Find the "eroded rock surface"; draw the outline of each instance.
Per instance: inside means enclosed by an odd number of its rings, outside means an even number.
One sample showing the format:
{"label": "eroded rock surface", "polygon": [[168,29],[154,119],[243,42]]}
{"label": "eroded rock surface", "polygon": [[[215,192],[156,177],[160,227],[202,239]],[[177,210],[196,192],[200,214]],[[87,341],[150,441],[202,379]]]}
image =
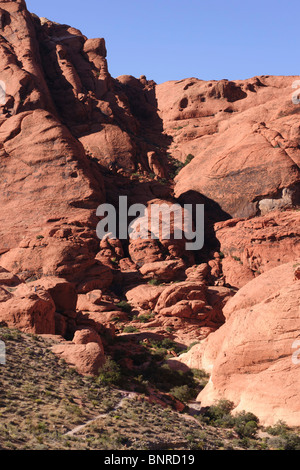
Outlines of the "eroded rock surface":
{"label": "eroded rock surface", "polygon": [[189,367],[203,368],[210,373],[210,381],[198,397],[202,406],[209,406],[222,397],[234,402],[236,411],[248,410],[259,416],[261,422],[266,425],[273,425],[281,420],[292,426],[296,426],[299,421],[300,412],[299,401],[295,399],[299,393],[299,361],[293,359],[293,355],[296,351],[295,342],[299,336],[300,320],[299,314],[300,298],[299,280],[295,278],[294,273],[297,268],[294,263],[287,263],[263,274],[245,286],[233,297],[228,302],[224,309],[226,321],[222,327],[179,359],[180,363]]}
{"label": "eroded rock surface", "polygon": [[[0,324],[30,333],[55,335],[61,339],[53,350],[83,374],[96,374],[105,360],[106,349],[128,325],[137,329],[136,335],[167,337],[186,347],[199,341],[187,354],[172,360],[173,366],[203,368],[211,372],[211,380],[199,398],[205,405],[218,398],[228,398],[235,402],[236,410],[246,409],[257,414],[262,421],[272,424],[279,418],[292,425],[300,425],[297,375],[299,366],[291,363],[292,343],[299,331],[299,175],[300,145],[299,108],[291,100],[294,77],[261,76],[241,81],[205,81],[194,78],[157,84],[143,76],[122,75],[114,79],[109,72],[105,39],[88,38],[79,30],[29,13],[23,0],[0,2],[1,31],[0,49],[0,107]],[[148,214],[140,220],[148,238],[108,237],[99,241],[96,231],[98,206],[105,202],[113,205],[117,216],[125,214],[118,208],[119,196],[127,196],[129,206],[139,203],[149,210],[156,204],[169,209],[174,203],[180,206],[179,217],[171,220],[169,237],[148,229]],[[180,226],[184,204],[205,204],[204,249],[189,251]],[[159,214],[155,217],[156,228],[163,225]],[[122,364],[126,366],[131,362],[126,356]]]}

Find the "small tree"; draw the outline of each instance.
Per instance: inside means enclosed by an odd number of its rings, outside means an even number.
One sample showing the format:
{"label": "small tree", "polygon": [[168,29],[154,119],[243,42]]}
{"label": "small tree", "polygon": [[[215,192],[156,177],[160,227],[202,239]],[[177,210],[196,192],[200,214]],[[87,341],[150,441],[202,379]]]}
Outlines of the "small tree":
{"label": "small tree", "polygon": [[107,357],[105,362],[103,366],[99,369],[98,378],[98,382],[104,385],[118,385],[120,384],[122,380],[122,376],[120,368],[116,362],[110,357]]}

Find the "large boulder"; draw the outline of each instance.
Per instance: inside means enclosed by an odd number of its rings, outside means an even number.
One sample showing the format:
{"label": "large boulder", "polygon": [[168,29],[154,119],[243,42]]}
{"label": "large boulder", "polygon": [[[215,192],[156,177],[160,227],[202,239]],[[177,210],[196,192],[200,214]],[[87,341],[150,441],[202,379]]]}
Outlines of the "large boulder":
{"label": "large boulder", "polygon": [[285,77],[263,76],[246,80],[228,81],[205,81],[194,78],[177,81],[170,81],[156,86],[156,94],[160,116],[163,122],[165,133],[172,138],[168,149],[172,157],[186,164],[175,179],[175,196],[184,198],[188,194],[202,195],[208,207],[212,201],[217,204],[225,216],[238,217],[246,217],[259,214],[261,210],[271,210],[275,205],[262,202],[267,199],[283,199],[282,203],[289,205],[299,202],[299,162],[300,158],[299,141],[300,136],[297,115],[292,99],[292,85],[297,77]]}
{"label": "large boulder", "polygon": [[290,262],[300,256],[300,233],[299,229],[300,225],[300,212],[291,210],[285,212],[281,212],[277,210],[269,213],[263,216],[247,219],[232,219],[228,221],[215,224],[215,234],[220,246],[220,251],[224,257],[222,260],[222,270],[226,283],[236,288],[240,288],[252,279],[260,274],[269,270],[279,265]]}
{"label": "large boulder", "polygon": [[81,137],[80,140],[87,152],[93,155],[100,163],[105,168],[117,170],[121,168],[128,171],[133,171],[135,168],[135,149],[131,140],[128,134],[120,129],[117,125],[107,124],[102,126],[101,132],[99,132]]}
{"label": "large boulder", "polygon": [[236,411],[247,410],[258,416],[262,424],[273,425],[280,419],[292,426],[300,426],[300,411],[299,402],[296,398],[299,394],[299,361],[293,360],[296,341],[299,336],[300,322],[299,312],[300,298],[299,281],[294,274],[298,262],[283,265],[263,274],[246,285],[229,301],[224,309],[226,320],[225,324],[205,340],[179,359],[180,363],[190,367],[204,369],[210,373],[210,381],[198,397],[202,406],[209,406],[219,399],[224,398],[234,402]]}
{"label": "large boulder", "polygon": [[70,365],[74,367],[80,374],[93,376],[96,375],[101,367],[105,362],[104,350],[100,336],[96,332],[91,329],[76,330],[73,341],[67,341],[61,342],[52,346],[52,351],[58,356],[66,361]]}
{"label": "large boulder", "polygon": [[29,286],[33,286],[37,291],[41,287],[47,291],[51,296],[55,304],[56,312],[64,314],[71,312],[76,310],[77,300],[78,296],[74,285],[68,282],[64,278],[50,277],[45,277],[35,281],[28,283]]}
{"label": "large boulder", "polygon": [[0,286],[14,287],[18,285],[22,282],[18,277],[4,268],[0,266]]}
{"label": "large boulder", "polygon": [[99,241],[94,238],[94,233],[90,230],[85,230],[79,229],[71,225],[63,228],[55,227],[49,230],[45,230],[34,238],[24,238],[17,247],[10,250],[1,256],[1,263],[4,268],[17,275],[23,280],[36,280],[37,277],[60,277],[72,284],[73,283],[78,293],[85,293],[95,289],[108,288],[114,278],[109,267],[104,265],[96,259],[97,246]]}
{"label": "large boulder", "polygon": [[155,286],[148,284],[141,284],[131,289],[126,292],[126,297],[128,301],[132,306],[147,310],[153,310],[155,307],[157,301],[161,294],[164,290],[166,286]]}
{"label": "large boulder", "polygon": [[224,319],[222,311],[224,306],[233,293],[229,288],[214,286],[206,286],[204,282],[187,281],[173,283],[165,288],[159,297],[155,307],[155,312],[162,316],[195,319],[204,326],[210,326],[215,325],[215,327],[219,326],[223,323]]}
{"label": "large boulder", "polygon": [[[0,127],[2,188],[1,195],[1,240],[0,253],[16,247],[24,237],[36,237],[41,235],[45,228],[50,229],[64,223],[69,224],[81,222],[87,224],[95,223],[95,214],[92,209],[103,201],[103,185],[101,175],[92,171],[86,158],[82,147],[64,126],[54,116],[43,110],[38,110],[23,112],[7,119]],[[18,202],[22,199],[22,205]]]}
{"label": "large boulder", "polygon": [[156,279],[162,281],[170,281],[175,280],[179,277],[182,276],[185,270],[186,266],[182,259],[174,259],[170,260],[158,261],[151,263],[145,263],[140,269],[140,273],[147,279]]}

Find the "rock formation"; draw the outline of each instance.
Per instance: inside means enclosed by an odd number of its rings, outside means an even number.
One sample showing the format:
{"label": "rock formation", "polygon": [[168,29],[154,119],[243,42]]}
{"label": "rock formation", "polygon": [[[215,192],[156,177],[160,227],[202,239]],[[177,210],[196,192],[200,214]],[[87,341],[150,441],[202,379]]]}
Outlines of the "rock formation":
{"label": "rock formation", "polygon": [[[244,409],[255,412],[266,424],[282,418],[292,425],[300,425],[298,366],[291,362],[291,347],[299,329],[299,184],[300,139],[299,108],[292,100],[292,87],[295,77],[255,77],[242,81],[205,81],[194,78],[157,84],[151,80],[125,75],[115,78],[110,75],[104,38],[92,39],[71,26],[58,24],[29,12],[24,0],[0,1],[1,34],[0,40],[0,325],[31,333],[55,335],[60,340],[53,350],[84,374],[96,374],[105,360],[106,348],[113,337],[116,341],[126,325],[137,326],[144,339],[150,333],[169,338],[186,347],[199,341],[187,354],[172,361],[172,367],[199,367],[210,371],[211,380],[198,399],[205,405],[220,397],[233,400],[237,410]],[[99,240],[96,229],[98,223],[97,208],[102,203],[112,204],[118,217],[125,215],[118,205],[120,196],[127,196],[128,206],[141,203],[149,212],[155,205],[169,207],[203,204],[205,213],[204,248],[194,251],[186,248],[186,239],[175,216],[170,222],[170,237],[148,229],[148,212],[138,219],[148,237],[140,238],[123,237],[119,234]],[[162,222],[161,216],[156,216],[157,228]]]}
{"label": "rock formation", "polygon": [[157,100],[165,132],[173,138],[170,148],[172,156],[184,163],[188,155],[194,155],[193,160],[180,172],[175,181],[175,195],[183,197],[193,191],[212,201],[226,214],[232,217],[247,217],[257,215],[269,209],[279,207],[273,201],[279,199],[282,207],[299,203],[299,161],[300,157],[299,142],[299,125],[295,118],[296,108],[292,101],[292,87],[295,77],[276,77],[262,76],[243,81],[232,82],[225,80],[208,82],[196,79],[189,79],[165,83],[157,87]]}

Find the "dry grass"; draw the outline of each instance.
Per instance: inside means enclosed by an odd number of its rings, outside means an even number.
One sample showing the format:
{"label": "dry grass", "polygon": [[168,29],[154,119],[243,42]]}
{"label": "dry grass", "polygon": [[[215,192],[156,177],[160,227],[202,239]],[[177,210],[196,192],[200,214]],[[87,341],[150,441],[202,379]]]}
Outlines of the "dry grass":
{"label": "dry grass", "polygon": [[[51,341],[43,337],[26,334],[0,327],[0,340],[4,340],[6,347],[6,365],[0,365],[0,450],[115,450],[180,449],[199,450],[214,449],[267,448],[266,438],[242,440],[230,429],[216,428],[186,414],[148,402],[142,394],[133,399],[123,400],[122,408],[114,409],[123,396],[122,391],[102,384],[94,378],[83,377],[53,354],[50,350]],[[104,415],[72,436],[66,436],[67,432],[100,415]]]}

